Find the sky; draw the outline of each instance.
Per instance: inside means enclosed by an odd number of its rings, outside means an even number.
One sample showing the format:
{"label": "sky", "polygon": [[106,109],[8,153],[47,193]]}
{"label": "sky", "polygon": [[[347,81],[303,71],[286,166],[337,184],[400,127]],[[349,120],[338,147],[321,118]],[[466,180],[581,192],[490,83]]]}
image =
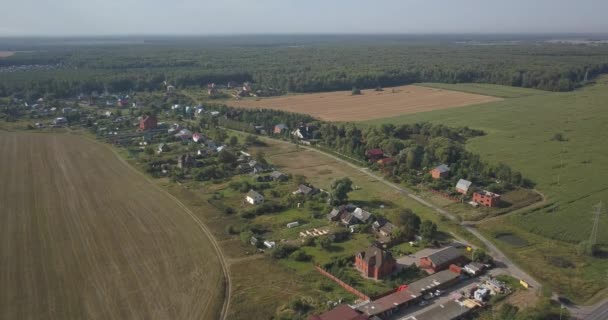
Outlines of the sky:
{"label": "sky", "polygon": [[423,34],[438,33],[446,34],[453,33],[608,33],[608,0],[297,0],[99,0],[0,0],[0,36],[45,36],[178,34],[183,35],[240,34],[279,34],[302,33],[312,34],[363,33]]}

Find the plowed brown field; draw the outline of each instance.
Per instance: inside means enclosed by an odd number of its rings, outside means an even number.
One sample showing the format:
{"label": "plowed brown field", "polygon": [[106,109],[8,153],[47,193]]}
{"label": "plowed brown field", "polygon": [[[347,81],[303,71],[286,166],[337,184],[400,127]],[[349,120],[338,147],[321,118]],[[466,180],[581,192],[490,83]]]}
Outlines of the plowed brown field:
{"label": "plowed brown field", "polygon": [[106,147],[76,136],[32,134],[0,133],[0,319],[219,319],[224,296],[224,279],[219,259],[210,241],[188,214],[165,193],[120,160]]}
{"label": "plowed brown field", "polygon": [[502,100],[496,97],[411,85],[392,88],[385,88],[384,91],[363,90],[361,95],[351,95],[350,91],[296,95],[272,98],[233,100],[227,103],[232,106],[246,108],[265,108],[282,110],[292,112],[309,114],[320,119],[330,121],[361,121],[379,118],[385,118],[398,115],[445,109]]}

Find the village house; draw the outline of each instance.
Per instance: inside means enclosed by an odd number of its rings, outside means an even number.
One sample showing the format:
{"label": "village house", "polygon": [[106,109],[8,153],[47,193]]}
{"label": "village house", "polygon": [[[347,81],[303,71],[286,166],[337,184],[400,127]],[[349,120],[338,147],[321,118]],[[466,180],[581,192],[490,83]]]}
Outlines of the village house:
{"label": "village house", "polygon": [[294,195],[298,195],[299,194],[306,196],[314,195],[314,194],[318,192],[318,191],[316,188],[307,186],[303,184],[300,184],[297,190],[293,192]]}
{"label": "village house", "polygon": [[182,155],[178,157],[178,160],[177,167],[181,169],[192,168],[197,166],[197,163],[194,157],[188,153],[189,154]]}
{"label": "village house", "polygon": [[186,129],[181,129],[177,134],[173,135],[177,138],[185,140],[187,139],[191,139],[193,134],[192,133],[190,130]]}
{"label": "village house", "polygon": [[362,223],[366,223],[373,220],[372,214],[366,211],[351,204],[347,205],[343,205],[338,208],[334,208],[327,216],[329,221],[338,221],[345,226],[348,227],[355,224]]}
{"label": "village house", "polygon": [[456,185],[456,191],[462,194],[467,194],[472,184],[472,182],[464,179],[460,179]]}
{"label": "village house", "polygon": [[371,213],[360,208],[356,208],[353,212],[353,216],[359,221],[362,223],[366,223],[372,219],[372,215]]}
{"label": "village house", "polygon": [[371,149],[367,151],[366,154],[367,159],[371,162],[376,162],[381,159],[384,158],[384,153],[382,149]]}
{"label": "village house", "polygon": [[500,201],[501,196],[498,194],[490,192],[486,190],[482,190],[473,193],[473,202],[480,204],[487,207],[496,207]]}
{"label": "village house", "polygon": [[359,252],[355,258],[355,266],[364,276],[378,280],[390,275],[395,270],[397,263],[390,252],[385,251],[375,246],[371,246],[364,251]]}
{"label": "village house", "polygon": [[388,222],[383,225],[383,226],[379,228],[379,232],[382,236],[387,237],[392,237],[393,232],[396,230],[396,226],[389,222]]}
{"label": "village house", "polygon": [[283,124],[278,124],[274,126],[273,131],[274,134],[281,134],[284,130],[288,130],[289,129],[287,125]]}
{"label": "village house", "polygon": [[67,119],[64,117],[58,117],[54,119],[53,122],[54,125],[62,125],[67,124]]}
{"label": "village house", "polygon": [[347,305],[341,304],[332,309],[319,315],[314,315],[309,317],[308,320],[369,320],[368,316],[361,314]]}
{"label": "village house", "polygon": [[157,119],[154,115],[150,115],[148,116],[144,116],[140,119],[139,128],[140,130],[144,131],[149,130],[156,129],[157,125]]}
{"label": "village house", "polygon": [[264,197],[260,194],[257,192],[253,190],[251,190],[247,193],[246,197],[246,201],[251,204],[254,205],[256,205],[264,202]]}
{"label": "village house", "polygon": [[456,247],[449,246],[439,250],[425,257],[421,257],[419,264],[420,268],[425,270],[430,273],[435,273],[439,271],[447,269],[450,265],[455,264],[461,264],[467,261],[467,260]]}
{"label": "village house", "polygon": [[375,279],[377,280],[389,275],[396,269],[396,261],[389,252],[383,251],[382,249],[372,246],[364,251],[358,253],[355,258],[355,267],[366,277]]}
{"label": "village house", "polygon": [[299,139],[305,140],[309,140],[313,138],[313,133],[315,129],[315,127],[307,125],[302,125],[297,129],[292,132],[292,135],[298,138]]}
{"label": "village house", "polygon": [[442,164],[434,168],[430,171],[430,173],[433,179],[439,179],[448,177],[450,170],[448,166],[444,164]]}
{"label": "village house", "polygon": [[198,143],[202,138],[203,140],[203,135],[197,132],[192,135],[192,140],[196,143]]}
{"label": "village house", "polygon": [[273,171],[270,175],[271,179],[275,181],[283,181],[287,179],[287,176],[281,172],[277,171]]}

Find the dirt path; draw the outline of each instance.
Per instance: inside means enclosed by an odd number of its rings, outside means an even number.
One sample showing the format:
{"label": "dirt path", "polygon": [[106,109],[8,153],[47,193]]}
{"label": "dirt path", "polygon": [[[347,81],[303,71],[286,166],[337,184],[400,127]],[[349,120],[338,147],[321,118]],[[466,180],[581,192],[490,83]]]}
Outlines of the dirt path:
{"label": "dirt path", "polygon": [[118,159],[132,170],[152,184],[156,189],[165,194],[170,198],[175,201],[176,204],[187,213],[209,239],[215,249],[220,261],[225,279],[225,296],[220,318],[222,320],[226,320],[230,306],[230,302],[232,286],[230,275],[229,265],[221,247],[215,238],[212,233],[202,221],[186,206],[178,199],[158,185],[142,172],[133,167],[127,162],[111,147],[106,144],[93,140],[97,143],[102,145],[110,150]]}

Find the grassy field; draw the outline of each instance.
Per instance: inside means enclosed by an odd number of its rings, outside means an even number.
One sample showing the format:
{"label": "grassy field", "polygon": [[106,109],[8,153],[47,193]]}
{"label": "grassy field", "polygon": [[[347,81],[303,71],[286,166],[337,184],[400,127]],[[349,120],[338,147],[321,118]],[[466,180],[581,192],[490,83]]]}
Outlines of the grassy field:
{"label": "grassy field", "polygon": [[180,209],[172,199],[122,162],[106,147],[73,135],[28,134],[0,133],[0,175],[4,184],[0,191],[0,222],[2,245],[0,249],[0,319],[217,319],[223,302],[224,279],[218,258],[209,240],[184,210]]}
{"label": "grassy field", "polygon": [[368,90],[362,90],[360,95],[352,95],[351,91],[343,91],[323,93],[292,95],[281,97],[233,100],[225,101],[228,105],[245,108],[262,108],[275,109],[299,113],[306,113],[323,120],[332,121],[360,121],[434,110],[448,109],[493,101],[502,100],[499,98],[476,94],[411,85],[390,88],[386,88],[382,91]]}
{"label": "grassy field", "polygon": [[[505,162],[537,183],[537,189],[547,196],[548,205],[534,211],[513,215],[503,221],[500,227],[513,228],[522,237],[529,239],[532,245],[524,249],[510,250],[530,270],[538,277],[546,279],[557,291],[566,291],[579,301],[586,300],[599,290],[608,278],[605,273],[572,274],[572,287],[569,291],[557,280],[558,276],[566,274],[563,270],[554,270],[546,275],[524,257],[540,255],[548,249],[561,248],[572,255],[576,244],[589,238],[592,226],[592,209],[600,201],[608,202],[608,187],[605,182],[608,178],[608,150],[603,142],[608,139],[608,111],[606,103],[608,99],[608,84],[606,78],[601,78],[597,84],[573,92],[536,95],[507,99],[503,101],[455,109],[424,113],[368,122],[374,124],[391,122],[396,124],[423,121],[443,123],[452,126],[468,126],[486,131],[488,135],[470,140],[467,145],[468,149],[481,155],[483,159],[494,163]],[[599,244],[608,245],[608,218],[604,213],[600,220]],[[577,258],[585,261],[593,268],[608,268],[608,260],[598,258],[590,259]],[[494,230],[496,221],[482,227],[488,230]],[[562,142],[554,138],[558,133],[562,135]]]}

